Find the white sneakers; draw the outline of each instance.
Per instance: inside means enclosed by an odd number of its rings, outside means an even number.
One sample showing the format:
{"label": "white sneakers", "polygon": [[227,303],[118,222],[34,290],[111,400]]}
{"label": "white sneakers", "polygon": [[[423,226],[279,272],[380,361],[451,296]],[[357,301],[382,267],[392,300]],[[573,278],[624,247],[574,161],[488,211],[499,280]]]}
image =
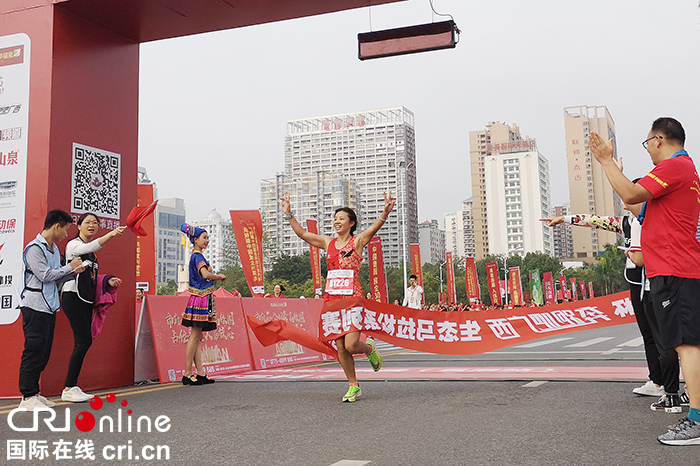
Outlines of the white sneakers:
{"label": "white sneakers", "polygon": [[76,386],[69,389],[64,389],[61,396],[61,400],[67,402],[71,402],[75,403],[86,402],[92,399],[95,396],[84,393],[79,387]]}
{"label": "white sneakers", "polygon": [[655,383],[650,380],[648,380],[643,386],[633,389],[633,393],[638,395],[659,397],[665,394],[664,387],[656,385]]}
{"label": "white sneakers", "polygon": [[[18,407],[19,408],[23,408],[29,411],[33,411],[36,409],[47,409],[55,406],[55,403],[47,399],[40,395],[34,395],[34,396],[24,399],[23,398]],[[41,400],[45,400],[50,404],[48,404]]]}

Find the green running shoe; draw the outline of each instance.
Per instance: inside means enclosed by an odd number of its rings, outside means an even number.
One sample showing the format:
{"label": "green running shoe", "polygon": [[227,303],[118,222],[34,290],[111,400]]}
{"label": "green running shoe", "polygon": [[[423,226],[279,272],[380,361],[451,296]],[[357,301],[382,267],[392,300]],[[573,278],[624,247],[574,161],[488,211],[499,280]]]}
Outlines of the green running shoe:
{"label": "green running shoe", "polygon": [[379,371],[382,367],[383,361],[382,357],[377,350],[374,340],[369,339],[365,342],[372,348],[370,353],[367,356],[370,363],[372,367],[375,372]]}
{"label": "green running shoe", "polygon": [[361,396],[361,389],[358,384],[358,386],[350,385],[347,392],[346,393],[343,397],[342,400],[344,402],[355,402],[357,397]]}

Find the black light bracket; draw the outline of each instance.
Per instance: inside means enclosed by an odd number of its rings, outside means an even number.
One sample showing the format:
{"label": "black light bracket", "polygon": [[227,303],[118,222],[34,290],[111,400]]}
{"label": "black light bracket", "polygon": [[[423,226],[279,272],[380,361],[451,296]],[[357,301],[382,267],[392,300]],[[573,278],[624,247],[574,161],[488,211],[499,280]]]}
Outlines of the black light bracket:
{"label": "black light bracket", "polygon": [[457,36],[460,32],[453,19],[446,21],[364,33],[358,33],[358,59],[363,60],[387,57],[456,47]]}

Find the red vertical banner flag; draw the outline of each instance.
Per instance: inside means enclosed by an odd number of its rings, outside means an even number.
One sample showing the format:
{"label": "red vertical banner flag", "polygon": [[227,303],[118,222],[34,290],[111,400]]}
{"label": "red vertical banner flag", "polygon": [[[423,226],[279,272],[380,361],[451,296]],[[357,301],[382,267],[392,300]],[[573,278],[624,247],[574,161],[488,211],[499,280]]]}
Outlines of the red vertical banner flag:
{"label": "red vertical banner flag", "polygon": [[[155,225],[153,216],[148,216],[141,222],[141,228],[147,233],[146,237],[137,235],[136,240],[136,287],[144,289],[145,294],[156,295],[156,263],[155,240]],[[147,184],[139,184],[137,188],[138,198],[137,207],[145,207],[151,205],[154,201],[153,185]]]}
{"label": "red vertical banner flag", "polygon": [[593,282],[589,282],[588,285],[589,293],[589,297],[590,299],[594,298]]}
{"label": "red vertical banner flag", "polygon": [[511,300],[511,304],[515,306],[523,306],[522,290],[522,286],[519,267],[513,267],[509,269],[509,280],[508,287],[510,291]]}
{"label": "red vertical banner flag", "polygon": [[487,278],[487,282],[488,290],[492,306],[493,305],[502,305],[501,297],[499,280],[498,271],[498,264],[495,262],[486,264]]}
{"label": "red vertical banner flag", "polygon": [[[310,261],[314,291],[314,295],[322,295],[322,281],[321,276],[320,253],[319,248],[312,245],[310,245]],[[318,234],[317,221],[308,219],[306,221],[308,231],[314,234]]]}
{"label": "red vertical banner flag", "polygon": [[465,260],[465,267],[466,273],[465,280],[466,290],[467,296],[470,301],[474,299],[480,299],[480,289],[478,281],[478,277],[475,263],[475,259],[472,257],[467,257]]}
{"label": "red vertical banner flag", "polygon": [[579,280],[579,285],[581,292],[582,299],[585,300],[587,299],[586,292],[585,282],[583,280]]}
{"label": "red vertical banner flag", "polygon": [[454,272],[452,254],[451,252],[446,252],[446,262],[447,285],[447,289],[448,303],[451,304],[456,302],[456,292],[454,276]]}
{"label": "red vertical banner flag", "polygon": [[413,274],[417,276],[418,285],[423,286],[422,266],[421,262],[420,253],[420,249],[419,244],[410,244],[410,250],[412,270]]}
{"label": "red vertical banner flag", "polygon": [[373,300],[383,303],[388,303],[387,289],[381,241],[381,237],[375,236],[370,241],[368,245],[369,268],[370,276],[370,292]]}
{"label": "red vertical banner flag", "polygon": [[547,272],[543,274],[543,284],[545,303],[547,305],[552,304],[556,304],[556,296],[554,284],[552,274],[551,272]]}
{"label": "red vertical banner flag", "polygon": [[264,293],[263,259],[262,244],[262,224],[260,212],[257,210],[240,210],[238,211],[230,211],[230,215],[232,220],[232,225],[240,258],[246,281],[254,297],[262,297]]}
{"label": "red vertical banner flag", "polygon": [[571,286],[571,291],[572,301],[576,301],[579,299],[578,298],[576,279],[573,277],[570,278]]}
{"label": "red vertical banner flag", "polygon": [[564,276],[560,276],[559,278],[562,295],[562,300],[564,301],[569,300],[568,292],[566,284],[566,279]]}

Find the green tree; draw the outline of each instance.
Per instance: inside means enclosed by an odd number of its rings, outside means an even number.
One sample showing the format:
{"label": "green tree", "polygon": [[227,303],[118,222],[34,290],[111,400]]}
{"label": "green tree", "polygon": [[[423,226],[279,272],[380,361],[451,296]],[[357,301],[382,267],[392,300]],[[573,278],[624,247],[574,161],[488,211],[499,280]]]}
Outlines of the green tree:
{"label": "green tree", "polygon": [[176,295],[178,286],[174,279],[170,279],[167,283],[158,284],[157,289],[157,295]]}
{"label": "green tree", "polygon": [[598,280],[598,290],[604,295],[615,293],[623,290],[627,288],[623,275],[626,259],[624,252],[617,247],[621,245],[623,240],[619,239],[616,244],[606,244],[604,256],[596,256],[595,275]]}

